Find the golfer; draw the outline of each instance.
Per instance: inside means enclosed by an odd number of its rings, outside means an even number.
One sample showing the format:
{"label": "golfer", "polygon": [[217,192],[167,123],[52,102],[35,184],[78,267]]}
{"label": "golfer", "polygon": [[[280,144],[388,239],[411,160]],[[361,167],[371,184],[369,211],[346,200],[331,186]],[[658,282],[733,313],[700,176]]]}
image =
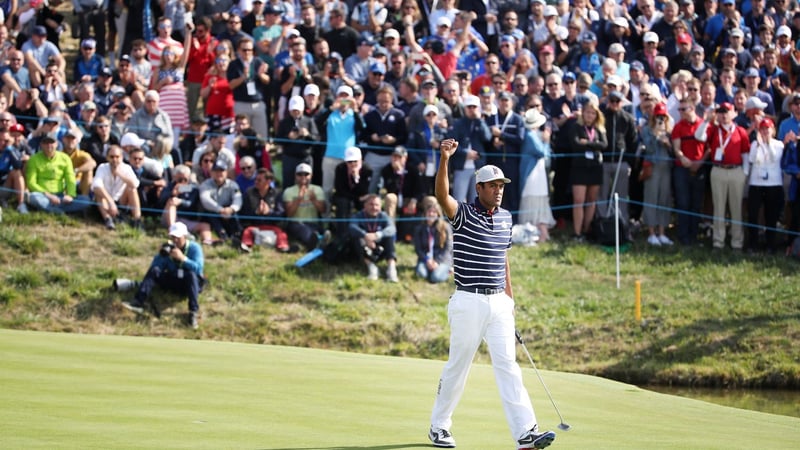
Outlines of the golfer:
{"label": "golfer", "polygon": [[454,250],[453,254],[456,290],[450,298],[448,308],[448,321],[451,327],[449,358],[442,372],[431,418],[430,439],[436,447],[455,448],[455,441],[450,432],[452,415],[463,392],[471,363],[481,341],[486,340],[505,414],[517,448],[546,448],[556,437],[552,431],[540,432],[528,393],[523,385],[520,368],[516,361],[515,340],[514,305],[507,252],[511,242],[512,217],[508,210],[500,208],[505,186],[510,181],[498,167],[487,165],[476,171],[476,185],[477,197],[473,203],[458,202],[449,194],[448,161],[458,148],[458,142],[448,138],[441,143],[441,157],[435,181],[435,193],[444,213],[452,223],[454,231]]}

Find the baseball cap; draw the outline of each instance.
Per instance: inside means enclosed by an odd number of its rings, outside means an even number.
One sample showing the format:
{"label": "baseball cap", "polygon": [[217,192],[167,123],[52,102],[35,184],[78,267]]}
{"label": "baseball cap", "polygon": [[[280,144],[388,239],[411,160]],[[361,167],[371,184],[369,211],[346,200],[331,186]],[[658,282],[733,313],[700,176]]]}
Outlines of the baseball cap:
{"label": "baseball cap", "polygon": [[568,72],[565,72],[562,78],[562,81],[576,81],[577,78],[574,72],[570,71],[566,71]]}
{"label": "baseball cap", "polygon": [[64,136],[65,138],[67,137],[71,137],[76,139],[80,137],[80,132],[76,129],[72,128],[68,128]]}
{"label": "baseball cap", "polygon": [[606,84],[615,86],[620,87],[622,86],[622,78],[616,75],[610,75],[606,80]]}
{"label": "baseball cap", "polygon": [[89,48],[93,49],[96,48],[96,40],[91,38],[88,38],[83,40],[81,44],[81,48]]}
{"label": "baseball cap", "polygon": [[620,101],[625,99],[625,97],[621,91],[617,90],[613,90],[609,92],[608,96],[615,99],[620,100]]}
{"label": "baseball cap", "polygon": [[653,115],[656,116],[664,116],[668,115],[666,105],[663,103],[659,103],[654,106],[653,111]]}
{"label": "baseball cap", "polygon": [[516,43],[516,40],[512,35],[506,34],[501,37],[501,43],[512,43],[512,44]]}
{"label": "baseball cap", "polygon": [[112,70],[108,67],[104,67],[100,70],[99,74],[100,76],[104,76],[109,77],[113,76],[113,74]]}
{"label": "baseball cap", "polygon": [[551,5],[547,5],[544,9],[543,16],[546,17],[558,16],[558,12],[555,6]]}
{"label": "baseball cap", "polygon": [[629,24],[626,18],[619,16],[621,17],[616,17],[613,22],[613,26],[618,26],[624,28],[628,28]]}
{"label": "baseball cap", "polygon": [[97,110],[97,105],[92,101],[85,101],[81,106],[81,110]]}
{"label": "baseball cap", "polygon": [[370,67],[370,72],[373,73],[377,73],[384,74],[386,73],[386,69],[385,65],[381,62],[374,62]]}
{"label": "baseball cap", "polygon": [[554,52],[554,50],[552,46],[550,45],[545,45],[543,46],[542,46],[539,52],[541,54],[550,53],[548,54],[553,54]]}
{"label": "baseball cap", "polygon": [[41,139],[40,138],[40,143],[47,143],[58,142],[52,133],[46,133],[48,134],[43,135]]}
{"label": "baseball cap", "polygon": [[691,37],[688,33],[684,32],[682,32],[677,36],[676,41],[677,43],[682,44],[687,44],[692,42],[692,38]]}
{"label": "baseball cap", "polygon": [[735,0],[721,0],[720,4],[735,4]]}
{"label": "baseball cap", "polygon": [[169,231],[169,236],[174,237],[185,237],[189,235],[189,232],[187,227],[184,223],[180,222],[175,222],[170,226]]}
{"label": "baseball cap", "polygon": [[506,99],[513,99],[514,97],[515,96],[511,93],[507,91],[503,91],[499,93],[498,98],[499,99],[505,100]]}
{"label": "baseball cap", "polygon": [[800,103],[800,93],[794,93],[791,98],[791,103],[798,104],[796,103]]}
{"label": "baseball cap", "polygon": [[315,84],[307,84],[304,88],[303,93],[304,97],[306,95],[315,95],[319,97],[320,93],[319,87]]}
{"label": "baseball cap", "polygon": [[264,8],[264,14],[269,14],[278,15],[283,13],[283,9],[278,6],[271,4],[273,3],[268,3]]}
{"label": "baseball cap", "polygon": [[358,161],[362,160],[362,154],[361,150],[357,147],[350,147],[345,150],[344,160],[345,162]]}
{"label": "baseball cap", "polygon": [[427,116],[429,113],[433,113],[437,115],[438,117],[439,113],[438,106],[430,104],[426,105],[423,111],[423,116]]}
{"label": "baseball cap", "polygon": [[120,140],[120,146],[125,147],[129,146],[140,147],[144,144],[145,141],[135,134],[130,132],[123,135]]}
{"label": "baseball cap", "polygon": [[353,89],[350,87],[346,85],[341,85],[337,90],[336,95],[338,96],[344,94],[346,94],[351,97],[353,96]]}
{"label": "baseball cap", "polygon": [[399,39],[400,37],[399,31],[393,28],[390,28],[384,32],[383,37],[385,39],[392,38]]}
{"label": "baseball cap", "polygon": [[[393,151],[392,155],[402,156],[406,156],[407,155],[407,151],[405,147],[403,146],[396,146]],[[432,105],[427,105],[430,106]]]}
{"label": "baseball cap", "polygon": [[370,38],[366,37],[363,37],[359,39],[358,44],[359,46],[363,45],[374,46],[375,42]]}
{"label": "baseball cap", "polygon": [[312,172],[312,166],[306,163],[301,163],[296,166],[295,172],[296,174],[300,173],[304,173],[311,174]]}
{"label": "baseball cap", "polygon": [[655,32],[649,31],[644,34],[643,38],[643,42],[646,43],[650,42],[653,43],[659,43],[659,38],[658,36]]}
{"label": "baseball cap", "polygon": [[763,110],[769,105],[763,101],[759,98],[755,96],[752,96],[747,99],[745,106],[745,110],[756,109]]}
{"label": "baseball cap", "polygon": [[353,96],[359,96],[364,94],[364,90],[361,84],[354,84],[352,88],[353,92]]}
{"label": "baseball cap", "polygon": [[582,41],[597,41],[597,37],[595,33],[591,31],[587,31],[583,33],[582,37]]}
{"label": "baseball cap", "polygon": [[33,35],[40,36],[45,36],[47,35],[47,31],[45,27],[40,25],[38,26],[34,26],[32,32]]}
{"label": "baseball cap", "polygon": [[691,50],[691,54],[692,53],[704,54],[704,48],[700,45],[694,45]]}
{"label": "baseball cap", "polygon": [[9,132],[14,132],[25,133],[25,128],[22,124],[18,123],[15,123],[9,127]]}
{"label": "baseball cap", "polygon": [[445,16],[441,16],[437,21],[436,23],[437,27],[444,26],[448,27],[449,29],[452,25],[452,24],[449,18]]}
{"label": "baseball cap", "polygon": [[492,95],[494,91],[493,90],[490,86],[484,86],[480,88],[479,92],[480,96],[488,96]]}
{"label": "baseball cap", "polygon": [[130,55],[126,54],[122,54],[124,55],[120,56],[120,61],[122,61],[131,62],[131,58]]}
{"label": "baseball cap", "polygon": [[768,117],[763,118],[758,125],[759,128],[775,127],[774,123],[772,119]]}
{"label": "baseball cap", "polygon": [[734,109],[732,104],[728,102],[724,102],[720,104],[719,104],[716,109],[717,112],[725,112],[730,111]]}
{"label": "baseball cap", "polygon": [[289,101],[288,107],[289,111],[303,111],[305,108],[305,104],[304,100],[302,96],[293,96]]}
{"label": "baseball cap", "polygon": [[723,49],[722,48],[721,52],[723,56],[732,55],[737,55],[736,51],[733,49],[729,47],[727,47]]}
{"label": "baseball cap", "polygon": [[329,56],[328,57],[329,60],[334,59],[341,61],[343,60],[343,58],[341,54],[337,52],[331,52]]}
{"label": "baseball cap", "polygon": [[225,161],[220,158],[218,158],[215,162],[212,168],[212,171],[227,171],[228,169],[228,165]]}
{"label": "baseball cap", "polygon": [[626,53],[624,46],[620,43],[617,42],[610,45],[608,51],[609,55],[612,54]]}
{"label": "baseball cap", "polygon": [[775,37],[786,36],[791,38],[792,32],[791,34],[791,30],[787,25],[783,25],[779,27],[778,28],[775,34]]}
{"label": "baseball cap", "polygon": [[747,68],[744,74],[744,78],[751,77],[760,77],[758,69],[752,67],[748,67],[750,68]]}
{"label": "baseball cap", "polygon": [[434,80],[430,79],[426,79],[421,83],[420,87],[431,86],[436,86],[436,82]]}
{"label": "baseball cap", "polygon": [[466,107],[472,106],[479,107],[480,105],[480,101],[478,97],[473,95],[467,95],[463,100],[463,105]]}
{"label": "baseball cap", "polygon": [[479,169],[476,173],[476,183],[483,183],[497,180],[501,180],[506,184],[511,182],[510,178],[506,178],[502,170],[494,165],[485,165]]}
{"label": "baseball cap", "polygon": [[744,37],[744,33],[743,33],[742,29],[738,28],[734,28],[729,32],[729,36],[732,37],[736,36],[740,37]]}
{"label": "baseball cap", "polygon": [[301,35],[299,30],[295,28],[290,30],[289,30],[287,34],[287,38],[292,37],[300,37]]}

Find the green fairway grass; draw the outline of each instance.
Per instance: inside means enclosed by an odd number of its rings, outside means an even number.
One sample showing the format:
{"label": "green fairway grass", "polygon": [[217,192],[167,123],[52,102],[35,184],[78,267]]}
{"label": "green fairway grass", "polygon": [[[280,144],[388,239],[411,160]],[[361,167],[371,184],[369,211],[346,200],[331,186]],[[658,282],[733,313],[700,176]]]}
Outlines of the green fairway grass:
{"label": "green fairway grass", "polygon": [[[246,449],[407,449],[431,447],[426,438],[430,409],[443,362],[275,346],[207,341],[0,330],[0,449],[135,449],[139,448]],[[523,373],[542,427],[559,432],[553,448],[572,449],[733,449],[737,448],[792,449],[800,447],[800,419],[723,407],[699,401],[649,392],[633,386],[585,375],[541,371],[572,432],[554,430],[559,421],[531,367],[522,361]],[[475,364],[454,420],[453,432],[460,449],[513,449],[489,365]]]}

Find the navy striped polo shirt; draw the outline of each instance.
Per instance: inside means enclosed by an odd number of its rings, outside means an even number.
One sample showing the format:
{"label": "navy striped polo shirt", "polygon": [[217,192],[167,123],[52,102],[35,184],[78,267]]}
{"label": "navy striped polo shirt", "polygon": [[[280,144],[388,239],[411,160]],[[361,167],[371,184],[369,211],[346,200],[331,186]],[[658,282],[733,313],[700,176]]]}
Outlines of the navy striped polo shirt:
{"label": "navy striped polo shirt", "polygon": [[505,266],[507,249],[511,246],[512,226],[512,217],[508,210],[497,207],[493,213],[483,207],[477,199],[472,203],[460,202],[452,221],[454,232],[453,256],[455,280],[456,286],[480,289],[505,289]]}

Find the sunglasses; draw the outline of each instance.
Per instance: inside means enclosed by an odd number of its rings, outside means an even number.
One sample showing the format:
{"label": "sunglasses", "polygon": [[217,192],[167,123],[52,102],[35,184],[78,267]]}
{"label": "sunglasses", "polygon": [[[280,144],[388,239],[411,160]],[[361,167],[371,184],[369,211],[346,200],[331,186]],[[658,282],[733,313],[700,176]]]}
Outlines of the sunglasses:
{"label": "sunglasses", "polygon": [[254,169],[254,166],[241,166],[241,169],[244,170],[250,170]]}
{"label": "sunglasses", "polygon": [[203,159],[201,162],[205,164],[206,163],[213,163],[216,161],[212,159]]}

